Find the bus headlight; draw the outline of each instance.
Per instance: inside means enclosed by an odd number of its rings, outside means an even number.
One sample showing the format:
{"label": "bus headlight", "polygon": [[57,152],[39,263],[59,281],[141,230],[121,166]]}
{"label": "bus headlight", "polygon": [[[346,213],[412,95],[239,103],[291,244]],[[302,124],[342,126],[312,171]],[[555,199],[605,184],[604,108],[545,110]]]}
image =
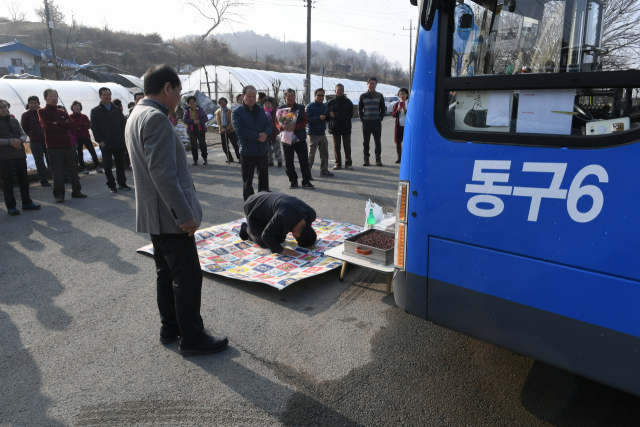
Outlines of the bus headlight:
{"label": "bus headlight", "polygon": [[406,243],[408,202],[409,186],[409,182],[400,182],[398,190],[397,209],[395,233],[394,267],[400,269],[405,269],[405,259]]}

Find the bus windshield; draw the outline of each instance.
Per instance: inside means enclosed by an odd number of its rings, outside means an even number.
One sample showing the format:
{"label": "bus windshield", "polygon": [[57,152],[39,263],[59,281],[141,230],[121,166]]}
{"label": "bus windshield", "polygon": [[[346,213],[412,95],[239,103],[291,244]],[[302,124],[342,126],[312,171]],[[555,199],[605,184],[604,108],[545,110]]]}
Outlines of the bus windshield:
{"label": "bus windshield", "polygon": [[595,0],[501,0],[459,1],[455,8],[452,50],[451,77],[458,77],[480,75],[512,75],[524,73],[546,73],[598,71],[604,69],[600,56],[607,51],[602,50],[603,4]]}

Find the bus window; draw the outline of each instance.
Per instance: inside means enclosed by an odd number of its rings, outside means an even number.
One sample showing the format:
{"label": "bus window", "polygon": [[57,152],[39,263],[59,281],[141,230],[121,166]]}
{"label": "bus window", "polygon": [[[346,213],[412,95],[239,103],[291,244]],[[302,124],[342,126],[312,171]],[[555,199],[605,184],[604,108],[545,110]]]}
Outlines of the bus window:
{"label": "bus window", "polygon": [[564,89],[554,90],[544,89],[520,90],[450,91],[446,107],[446,121],[451,130],[474,132],[531,133],[559,135],[592,136],[600,136],[640,129],[640,96],[638,87],[629,89]]}
{"label": "bus window", "polygon": [[515,75],[523,73],[546,73],[595,71],[602,68],[598,58],[601,53],[602,6],[598,1],[580,0],[554,0],[550,1],[518,0],[502,4],[501,0],[485,2],[481,4],[467,0],[456,5],[454,13],[454,30],[452,36],[452,58],[451,77],[458,77],[480,75]]}
{"label": "bus window", "polygon": [[[602,57],[608,53],[602,48],[604,5],[600,0],[458,0],[448,8],[451,18],[445,33],[449,39],[448,49],[444,50],[442,60],[449,64],[440,75],[443,91],[437,97],[441,109],[435,113],[446,126],[439,126],[439,130],[455,141],[480,141],[497,143],[584,147],[601,147],[627,144],[640,140],[640,93],[638,87],[637,71],[632,71],[638,55],[630,51],[626,63],[617,64],[614,71],[603,65]],[[536,138],[535,134],[556,135],[564,139]]]}

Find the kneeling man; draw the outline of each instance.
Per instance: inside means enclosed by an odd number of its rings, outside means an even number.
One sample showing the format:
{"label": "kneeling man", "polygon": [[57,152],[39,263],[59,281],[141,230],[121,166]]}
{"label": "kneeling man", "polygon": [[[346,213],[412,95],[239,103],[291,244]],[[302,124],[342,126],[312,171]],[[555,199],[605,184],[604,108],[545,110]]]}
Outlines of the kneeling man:
{"label": "kneeling man", "polygon": [[244,210],[247,222],[242,224],[239,235],[244,240],[251,240],[264,248],[269,248],[273,253],[291,256],[298,256],[298,253],[290,249],[282,247],[281,243],[285,241],[287,234],[291,232],[300,247],[310,247],[316,242],[317,236],[312,224],[316,218],[316,212],[304,202],[294,197],[278,192],[260,192],[249,197],[245,203]]}

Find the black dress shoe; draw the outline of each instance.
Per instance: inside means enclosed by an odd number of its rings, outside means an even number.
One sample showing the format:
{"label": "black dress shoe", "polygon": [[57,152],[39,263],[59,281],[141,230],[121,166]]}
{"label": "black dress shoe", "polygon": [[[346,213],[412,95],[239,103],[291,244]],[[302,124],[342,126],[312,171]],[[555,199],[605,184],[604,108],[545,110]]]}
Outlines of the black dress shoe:
{"label": "black dress shoe", "polygon": [[224,350],[228,345],[228,337],[214,337],[205,335],[201,342],[192,346],[187,346],[181,343],[179,349],[179,353],[184,357],[199,355],[213,354]]}
{"label": "black dress shoe", "polygon": [[110,187],[110,193],[117,193],[117,188],[115,187]]}
{"label": "black dress shoe", "polygon": [[161,330],[160,337],[160,341],[163,345],[167,345],[179,339],[179,332],[165,332]]}
{"label": "black dress shoe", "polygon": [[80,191],[76,191],[78,192],[72,192],[72,198],[85,198],[88,196],[86,195]]}
{"label": "black dress shoe", "polygon": [[244,241],[248,240],[249,238],[248,232],[247,231],[248,225],[246,222],[241,224],[240,230],[238,236]]}
{"label": "black dress shoe", "polygon": [[302,187],[309,189],[314,189],[315,187],[314,185],[309,182],[305,183],[302,183]]}
{"label": "black dress shoe", "polygon": [[298,182],[292,182],[290,185],[290,189],[293,189],[298,188],[299,184],[298,186]]}
{"label": "black dress shoe", "polygon": [[118,189],[121,190],[131,190],[131,187],[125,184],[123,185],[118,186]]}
{"label": "black dress shoe", "polygon": [[47,181],[42,181],[41,184],[42,187],[49,187],[52,185]]}

